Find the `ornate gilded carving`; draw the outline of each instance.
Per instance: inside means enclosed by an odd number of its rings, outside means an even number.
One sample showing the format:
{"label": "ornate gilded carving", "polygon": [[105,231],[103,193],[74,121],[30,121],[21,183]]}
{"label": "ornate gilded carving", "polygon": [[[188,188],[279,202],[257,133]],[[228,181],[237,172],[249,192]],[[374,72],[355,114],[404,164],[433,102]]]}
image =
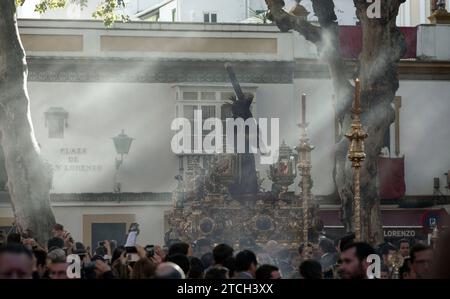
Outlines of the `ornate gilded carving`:
{"label": "ornate gilded carving", "polygon": [[362,162],[365,160],[366,156],[364,146],[364,140],[369,136],[364,130],[361,123],[360,114],[362,113],[361,104],[361,88],[359,79],[356,79],[355,84],[355,97],[352,111],[353,113],[353,120],[350,131],[345,136],[351,141],[347,158],[352,162],[352,166],[354,169],[354,220],[355,236],[356,240],[364,240],[364,236],[362,234],[361,211],[360,179],[360,170]]}

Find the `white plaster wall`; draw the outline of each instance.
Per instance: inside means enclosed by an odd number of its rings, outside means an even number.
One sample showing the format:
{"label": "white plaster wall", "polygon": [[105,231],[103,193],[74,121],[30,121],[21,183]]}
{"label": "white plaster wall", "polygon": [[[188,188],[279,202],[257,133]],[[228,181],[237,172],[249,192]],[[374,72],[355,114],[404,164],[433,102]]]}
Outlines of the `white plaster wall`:
{"label": "white plaster wall", "polygon": [[[123,192],[169,192],[176,186],[173,177],[177,174],[178,164],[176,156],[171,152],[170,143],[173,133],[170,128],[175,109],[174,95],[170,84],[42,83],[30,82],[30,91],[32,115],[37,137],[41,145],[44,157],[52,163],[69,165],[67,158],[59,153],[60,148],[87,148],[87,155],[79,157],[81,165],[102,165],[103,170],[98,172],[55,172],[53,193],[112,192],[114,169],[115,150],[110,138],[117,135],[122,128],[135,139],[118,178],[123,184]],[[440,177],[444,185],[443,174],[450,169],[450,131],[446,129],[450,126],[450,85],[445,81],[402,81],[397,95],[401,96],[403,100],[401,111],[401,151],[406,157],[406,173],[407,195],[423,195],[432,194],[432,177]],[[296,146],[301,133],[297,125],[300,113],[300,93],[304,92],[308,95],[307,112],[311,142],[317,147],[312,153],[314,186],[315,194],[326,195],[333,191],[332,173],[334,160],[334,110],[332,100],[333,91],[330,80],[298,79],[292,84],[259,84],[257,92],[257,117],[280,118],[280,142],[284,140],[291,146]],[[70,112],[64,140],[48,139],[43,112],[52,106],[62,107]],[[258,169],[265,177],[268,166],[258,165]],[[392,126],[391,147],[394,151],[394,132]],[[270,182],[266,180],[264,187],[270,189]]]}
{"label": "white plaster wall", "polygon": [[267,6],[265,2],[265,0],[248,0],[249,6],[252,9],[256,11],[257,10],[267,10]]}
{"label": "white plaster wall", "polygon": [[[272,84],[263,84],[259,85],[257,93],[257,117],[279,118],[280,124],[280,144],[284,140],[286,144],[294,148],[298,145],[301,134],[301,130],[297,125],[300,121],[301,110],[300,109],[300,103],[301,93],[307,93],[307,121],[310,123],[309,128],[309,134],[312,144],[317,147],[312,154],[313,166],[312,173],[314,181],[313,193],[320,195],[327,195],[333,192],[334,188],[332,175],[334,156],[333,148],[334,144],[334,113],[331,95],[332,95],[332,88],[330,80],[304,79],[296,79],[293,84],[278,85]],[[266,177],[269,165],[257,165],[258,169],[262,176]],[[263,186],[266,190],[270,190],[272,182],[266,179]],[[298,190],[298,180],[291,186],[291,190]]]}
{"label": "white plaster wall", "polygon": [[[60,154],[60,148],[87,148],[87,155],[77,155],[79,162],[74,165],[102,165],[102,171],[54,171],[54,193],[111,192],[113,186],[116,152],[111,138],[118,135],[123,128],[129,136],[135,138],[119,174],[119,180],[122,184],[123,192],[164,192],[171,191],[175,185],[173,178],[176,174],[178,165],[176,156],[169,150],[172,133],[170,125],[175,113],[175,96],[170,84],[134,84],[112,83],[44,83],[30,82],[29,87],[31,102],[31,112],[38,142],[40,143],[43,157],[53,164],[72,165],[68,161],[68,157]],[[69,113],[68,126],[65,130],[64,139],[49,139],[45,121],[44,112],[52,106],[64,108]]]}
{"label": "white plaster wall", "polygon": [[225,1],[215,0],[187,0],[183,1],[180,1],[180,20],[190,22],[203,22],[203,12],[212,12],[217,13],[217,20],[219,23],[230,22],[236,22],[242,20],[246,18],[245,0],[229,0]]}
{"label": "white plaster wall", "polygon": [[18,7],[17,10],[17,14],[18,18],[40,18],[40,14],[34,11],[35,9],[36,4],[37,4],[41,1],[37,0],[26,0],[23,5]]}
{"label": "white plaster wall", "polygon": [[418,37],[417,56],[424,59],[443,60],[450,60],[450,49],[448,46],[450,43],[450,25],[435,25],[431,26],[430,25],[426,26],[418,26]]}
{"label": "white plaster wall", "polygon": [[[400,141],[401,151],[405,156],[406,188],[407,195],[428,195],[433,194],[433,178],[438,176],[441,180],[441,191],[448,194],[448,189],[444,189],[446,181],[443,173],[450,171],[450,116],[450,85],[448,81],[401,81],[399,90],[397,95],[402,97],[402,105],[400,115]],[[394,126],[391,127],[391,140],[392,150],[394,150]]]}
{"label": "white plaster wall", "polygon": [[[433,177],[439,177],[441,181],[441,191],[445,194],[449,194],[449,190],[444,188],[446,183],[445,173],[450,170],[450,129],[450,104],[450,84],[446,81],[418,81],[402,80],[397,95],[402,97],[401,120],[400,125],[401,155],[405,155],[405,167],[406,195],[428,195],[433,194]],[[294,83],[293,93],[296,98],[294,108],[300,116],[299,99],[299,94],[304,92],[308,95],[307,108],[307,117],[309,124],[309,134],[312,144],[317,147],[312,154],[313,166],[312,173],[314,181],[313,193],[323,195],[331,193],[334,189],[332,174],[334,162],[334,110],[332,100],[333,89],[330,80],[298,79]],[[297,143],[300,130],[291,130],[286,139],[290,145]],[[391,150],[394,151],[395,145],[394,124],[391,128]],[[258,111],[264,109],[259,99]],[[285,110],[290,108],[283,105],[279,109]],[[285,123],[293,123],[286,119]],[[296,123],[299,116],[295,119]]]}
{"label": "white plaster wall", "polygon": [[439,25],[434,27],[436,31],[435,36],[437,37],[435,46],[436,48],[436,54],[438,60],[450,60],[450,25]]}
{"label": "white plaster wall", "polygon": [[[83,51],[76,52],[64,51],[66,52],[27,51],[27,56],[38,56],[45,57],[49,56],[68,57],[110,57],[133,58],[139,57],[161,59],[167,58],[178,59],[212,59],[247,60],[268,60],[272,61],[283,60],[288,61],[292,60],[294,47],[292,39],[293,33],[279,33],[275,27],[265,25],[261,28],[246,24],[242,25],[235,24],[231,25],[176,24],[146,23],[116,23],[116,28],[122,30],[106,30],[101,22],[84,22],[77,21],[69,22],[65,25],[55,21],[40,21],[51,24],[57,28],[50,28],[46,29],[36,28],[36,21],[25,20],[21,23],[31,24],[31,27],[20,28],[20,34],[66,34],[83,35],[85,46]],[[183,52],[162,50],[158,52],[134,51],[101,51],[101,36],[176,37],[181,37],[185,38],[194,37],[244,38],[277,38],[277,53],[271,53],[209,52]],[[96,30],[87,30],[83,28],[66,28],[79,25],[96,26]],[[310,45],[299,45],[297,49],[309,49]],[[310,57],[310,52],[303,55],[301,54],[297,57]],[[149,29],[143,31],[143,26]]]}
{"label": "white plaster wall", "polygon": [[[334,190],[334,185],[332,175],[334,164],[334,146],[335,142],[334,119],[334,109],[332,97],[333,93],[333,89],[331,81],[326,79],[298,79],[294,81],[295,102],[294,111],[296,112],[295,123],[300,123],[300,97],[301,93],[307,94],[307,113],[306,117],[309,124],[308,131],[311,144],[316,147],[312,154],[312,176],[314,181],[313,192],[317,195],[326,195],[331,194]],[[297,146],[301,130],[297,128],[295,139]]]}
{"label": "white plaster wall", "polygon": [[164,6],[160,8],[159,13],[160,13],[159,20],[159,21],[166,22],[172,22],[172,11],[173,9],[177,9],[176,14],[176,21],[180,21],[180,16],[179,18],[180,13],[177,6],[178,2],[178,0],[171,2]]}
{"label": "white plaster wall", "polygon": [[424,59],[437,59],[436,37],[436,28],[433,26],[419,26],[417,36],[417,57]]}
{"label": "white plaster wall", "polygon": [[[141,245],[155,244],[164,245],[164,212],[171,210],[171,202],[155,202],[143,204],[139,203],[128,202],[119,204],[92,204],[74,203],[68,204],[54,203],[52,206],[55,216],[56,222],[64,225],[66,229],[70,231],[75,240],[83,242],[83,215],[123,214],[128,214],[135,215],[135,221],[140,224],[140,232],[137,243]],[[0,207],[0,218],[13,217],[12,209],[9,205],[3,204]]]}
{"label": "white plaster wall", "polygon": [[178,14],[177,21],[184,22],[203,22],[204,20],[203,16],[204,12],[217,13],[218,19],[217,18],[218,23],[230,23],[239,22],[246,19],[249,15],[246,8],[250,8],[254,10],[265,10],[267,7],[264,0],[229,0],[225,1],[219,0],[177,0],[172,3],[166,5],[160,9],[160,21],[172,21],[171,12],[173,8],[177,8]]}
{"label": "white plaster wall", "polygon": [[102,2],[101,0],[91,0],[87,2],[87,6],[82,7],[78,4],[74,3],[67,3],[66,6],[67,7],[50,10],[40,15],[42,19],[92,19],[92,14]]}
{"label": "white plaster wall", "polygon": [[[293,100],[293,88],[292,84],[259,84],[257,92],[257,111],[255,115],[258,118],[267,118],[269,124],[271,118],[275,118],[279,119],[279,137],[278,141],[280,145],[284,139],[289,146],[294,146],[295,137],[292,136],[295,135],[293,108],[294,103]],[[256,160],[257,164],[257,168],[260,173],[261,177],[265,179],[263,183],[263,188],[270,191],[272,182],[267,177],[267,172],[269,169],[269,165],[261,165],[258,156]],[[277,136],[271,136],[269,127],[268,135],[272,145],[273,143],[271,138]]]}
{"label": "white plaster wall", "polygon": [[404,2],[399,8],[399,12],[396,20],[397,26],[410,26],[411,22],[411,6],[409,1]]}
{"label": "white plaster wall", "polygon": [[[116,154],[111,138],[124,129],[127,134],[135,139],[119,173],[119,178],[124,192],[170,192],[176,186],[173,178],[178,170],[178,160],[169,147],[173,132],[169,129],[175,110],[175,97],[170,84],[88,83],[52,83],[30,82],[29,88],[33,121],[43,155],[50,163],[60,165],[72,165],[68,160],[68,156],[60,153],[60,148],[87,148],[87,155],[76,155],[80,161],[74,165],[100,165],[103,170],[94,172],[68,171],[54,171],[54,193],[67,193],[108,192],[112,191],[115,170],[114,165]],[[334,141],[332,94],[331,83],[326,80],[296,80],[295,84],[259,84],[257,92],[257,117],[271,118],[275,117],[280,119],[280,144],[284,139],[289,146],[296,147],[301,131],[296,125],[299,121],[300,110],[299,105],[300,92],[308,93],[308,120],[310,124],[311,141],[317,148],[313,153],[314,166],[313,175],[316,182],[314,190],[316,194],[328,194],[332,192],[333,145]],[[44,113],[51,106],[62,107],[70,113],[64,139],[49,139]],[[259,165],[258,169],[264,177],[268,169],[268,165]],[[265,188],[270,189],[270,182],[266,179]]]}
{"label": "white plaster wall", "polygon": [[[89,83],[53,83],[29,82],[29,88],[33,121],[36,133],[44,158],[54,165],[100,165],[103,170],[86,172],[76,171],[54,171],[54,193],[67,193],[108,192],[112,191],[115,170],[114,166],[116,155],[111,137],[116,136],[122,128],[130,136],[136,139],[119,173],[119,180],[122,184],[123,192],[170,192],[176,186],[173,178],[178,170],[178,160],[169,147],[173,133],[169,128],[175,112],[175,96],[170,84]],[[331,185],[333,131],[331,96],[331,84],[325,80],[299,80],[294,84],[259,84],[257,92],[257,117],[271,118],[275,117],[280,119],[280,143],[284,140],[291,146],[296,146],[300,135],[300,130],[296,125],[299,120],[299,93],[305,91],[308,95],[308,118],[311,123],[310,130],[312,142],[318,148],[313,154],[313,158],[318,164],[313,173],[317,182],[315,189],[316,194],[327,194],[332,192]],[[63,108],[70,113],[64,139],[49,139],[44,114],[47,109],[54,106]],[[87,155],[75,155],[79,158],[79,163],[68,163],[68,156],[60,153],[61,148],[80,148],[87,148]],[[264,177],[269,166],[260,165],[259,169]],[[265,188],[270,189],[270,183],[267,179]]]}
{"label": "white plaster wall", "polygon": [[60,206],[53,206],[57,223],[58,222],[64,224],[65,228],[70,230],[76,240],[83,241],[83,215],[98,214],[135,214],[135,221],[140,224],[140,233],[138,237],[138,244],[146,245],[151,244],[164,244],[164,211],[171,209],[170,203],[159,203],[144,205],[135,205],[127,203],[120,206],[71,206],[71,207],[59,205]]}
{"label": "white plaster wall", "polygon": [[9,218],[15,217],[12,210],[10,206],[11,205],[7,205],[3,204],[4,205],[0,205],[0,217]]}
{"label": "white plaster wall", "polygon": [[283,47],[290,48],[291,45],[293,47],[294,57],[297,58],[307,58],[318,59],[319,57],[317,50],[317,47],[312,43],[306,40],[303,36],[296,32],[292,32],[292,39],[289,41],[293,44],[284,43]]}
{"label": "white plaster wall", "polygon": [[357,21],[358,21],[356,16],[355,9],[353,1],[343,0],[334,0],[335,6],[335,12],[338,19],[338,23],[341,25],[355,25]]}
{"label": "white plaster wall", "polygon": [[161,0],[125,0],[124,2],[126,6],[125,11],[130,17],[135,14],[155,5],[161,2]]}

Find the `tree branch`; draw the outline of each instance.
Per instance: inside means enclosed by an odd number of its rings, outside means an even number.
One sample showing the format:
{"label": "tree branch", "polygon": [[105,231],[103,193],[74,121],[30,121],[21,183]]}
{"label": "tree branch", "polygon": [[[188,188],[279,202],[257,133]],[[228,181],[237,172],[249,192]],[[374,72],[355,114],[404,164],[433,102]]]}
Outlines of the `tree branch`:
{"label": "tree branch", "polygon": [[309,41],[313,43],[319,47],[322,41],[322,29],[318,26],[314,25],[300,17],[295,16],[285,11],[284,8],[285,4],[283,0],[265,0],[268,7],[268,19],[274,22],[282,32],[287,32],[290,30],[294,30],[298,32],[303,36]]}
{"label": "tree branch", "polygon": [[323,27],[327,27],[331,25],[336,24],[337,26],[337,17],[334,10],[334,4],[333,0],[312,0],[313,9],[315,14],[318,18],[319,24]]}

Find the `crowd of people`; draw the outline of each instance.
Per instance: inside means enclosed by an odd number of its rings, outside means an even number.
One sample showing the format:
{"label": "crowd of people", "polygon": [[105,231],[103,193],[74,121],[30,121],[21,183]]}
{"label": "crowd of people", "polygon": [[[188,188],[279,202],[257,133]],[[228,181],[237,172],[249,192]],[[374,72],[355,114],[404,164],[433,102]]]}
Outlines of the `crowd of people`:
{"label": "crowd of people", "polygon": [[[232,246],[225,244],[214,244],[207,238],[197,240],[193,245],[173,239],[164,247],[149,245],[145,246],[135,245],[132,251],[129,247],[120,246],[114,241],[106,240],[93,250],[74,240],[69,232],[59,223],[53,227],[53,238],[49,239],[45,247],[30,238],[25,238],[17,233],[9,233],[0,248],[0,278],[32,279],[64,279],[73,278],[70,271],[73,260],[67,257],[79,256],[80,272],[77,278],[86,279],[202,279],[279,279],[283,278],[302,279],[366,279],[372,272],[375,278],[386,279],[406,279],[447,278],[450,266],[445,250],[450,240],[448,235],[442,238],[444,246],[434,248],[419,242],[412,244],[413,240],[402,239],[395,244],[383,243],[375,248],[368,243],[354,241],[354,235],[348,235],[334,242],[323,237],[317,244],[307,243],[302,244],[294,251],[283,247],[275,241],[270,241],[264,246],[249,246],[236,251]],[[369,258],[378,255],[380,264],[379,273],[367,271],[375,260]]]}

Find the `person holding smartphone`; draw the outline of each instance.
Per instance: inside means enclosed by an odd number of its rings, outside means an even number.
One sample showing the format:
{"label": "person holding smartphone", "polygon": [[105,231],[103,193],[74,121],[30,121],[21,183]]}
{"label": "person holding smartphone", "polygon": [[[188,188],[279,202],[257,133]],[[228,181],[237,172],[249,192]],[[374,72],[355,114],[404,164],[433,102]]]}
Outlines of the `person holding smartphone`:
{"label": "person holding smartphone", "polygon": [[130,226],[129,231],[127,236],[127,240],[125,246],[128,263],[134,265],[134,263],[138,261],[139,259],[138,250],[137,252],[136,244],[137,238],[139,234],[139,224],[137,223],[132,223]]}
{"label": "person holding smartphone", "polygon": [[65,249],[67,253],[71,253],[75,242],[71,235],[70,231],[65,230],[63,225],[57,223],[57,224],[54,225],[52,229],[52,233],[54,237],[58,237],[64,240],[64,249]]}

